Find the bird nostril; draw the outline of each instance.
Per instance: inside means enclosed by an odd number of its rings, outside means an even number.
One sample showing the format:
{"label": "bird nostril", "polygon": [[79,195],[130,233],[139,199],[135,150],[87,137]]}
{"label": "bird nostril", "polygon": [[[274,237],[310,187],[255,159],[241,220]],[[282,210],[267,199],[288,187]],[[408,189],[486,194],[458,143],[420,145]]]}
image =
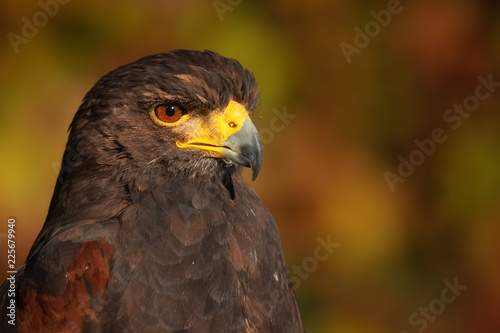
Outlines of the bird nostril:
{"label": "bird nostril", "polygon": [[238,127],[237,126],[237,124],[231,121],[231,122],[228,123],[228,126],[232,128]]}

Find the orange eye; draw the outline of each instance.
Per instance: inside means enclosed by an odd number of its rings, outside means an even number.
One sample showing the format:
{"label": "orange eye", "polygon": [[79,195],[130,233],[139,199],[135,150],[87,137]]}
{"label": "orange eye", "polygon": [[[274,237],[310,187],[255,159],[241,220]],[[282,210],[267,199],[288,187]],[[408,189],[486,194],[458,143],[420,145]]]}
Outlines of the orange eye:
{"label": "orange eye", "polygon": [[171,105],[157,105],[154,110],[154,114],[158,120],[159,120],[166,123],[172,123],[178,121],[184,114],[184,113],[183,109],[177,106]]}

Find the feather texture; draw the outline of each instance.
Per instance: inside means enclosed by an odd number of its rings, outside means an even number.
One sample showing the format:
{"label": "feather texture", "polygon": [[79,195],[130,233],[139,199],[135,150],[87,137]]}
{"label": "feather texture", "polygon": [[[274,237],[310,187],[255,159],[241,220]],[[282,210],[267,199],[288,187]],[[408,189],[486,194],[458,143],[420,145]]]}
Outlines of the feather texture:
{"label": "feather texture", "polygon": [[[213,52],[175,51],[144,58],[107,74],[87,94],[73,121],[61,173],[56,186],[45,224],[31,250],[25,265],[19,269],[16,278],[17,327],[1,322],[2,331],[16,332],[303,332],[299,311],[291,289],[277,226],[271,214],[241,176],[241,168],[220,159],[206,156],[200,151],[179,149],[174,142],[190,135],[181,130],[159,126],[150,118],[151,107],[160,102],[173,101],[184,104],[192,117],[204,117],[225,107],[230,100],[237,100],[251,113],[258,103],[258,90],[253,76],[234,60],[225,58]],[[2,312],[6,311],[8,282],[0,288]]]}

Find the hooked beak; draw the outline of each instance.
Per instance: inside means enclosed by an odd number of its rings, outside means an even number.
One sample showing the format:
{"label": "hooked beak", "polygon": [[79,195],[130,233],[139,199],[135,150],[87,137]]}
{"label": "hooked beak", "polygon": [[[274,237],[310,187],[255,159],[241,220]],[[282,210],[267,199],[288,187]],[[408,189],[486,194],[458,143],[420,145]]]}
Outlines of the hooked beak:
{"label": "hooked beak", "polygon": [[191,148],[206,151],[209,156],[224,158],[229,161],[252,169],[252,180],[256,179],[261,168],[262,162],[262,147],[259,134],[257,130],[244,107],[239,102],[231,101],[223,112],[213,113],[207,121],[209,123],[203,123],[203,128],[194,133],[194,137],[185,143],[177,142],[177,146],[181,148]]}
{"label": "hooked beak", "polygon": [[256,128],[249,119],[244,119],[240,130],[237,132],[229,136],[227,140],[223,143],[222,152],[226,158],[233,162],[246,167],[250,167],[252,170],[252,180],[254,181],[257,177],[261,168],[262,162],[262,147],[259,135]]}

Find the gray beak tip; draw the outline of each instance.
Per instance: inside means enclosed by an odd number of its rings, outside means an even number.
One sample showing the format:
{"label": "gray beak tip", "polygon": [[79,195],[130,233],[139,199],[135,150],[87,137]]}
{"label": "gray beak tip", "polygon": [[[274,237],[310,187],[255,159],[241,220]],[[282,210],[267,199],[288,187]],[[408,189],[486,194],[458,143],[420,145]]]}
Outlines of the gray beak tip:
{"label": "gray beak tip", "polygon": [[233,162],[246,167],[250,167],[253,171],[252,176],[252,181],[255,181],[260,171],[262,164],[263,153],[259,133],[253,124],[249,119],[245,119],[240,130],[229,137],[224,144],[228,148],[225,153],[226,157]]}

